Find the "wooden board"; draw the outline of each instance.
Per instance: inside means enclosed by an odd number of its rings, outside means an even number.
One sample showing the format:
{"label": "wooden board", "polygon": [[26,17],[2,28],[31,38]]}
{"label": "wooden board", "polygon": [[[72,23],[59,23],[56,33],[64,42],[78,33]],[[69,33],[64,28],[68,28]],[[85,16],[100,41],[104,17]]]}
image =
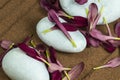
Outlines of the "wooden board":
{"label": "wooden board", "polygon": [[[27,36],[33,34],[33,40],[37,43],[42,43],[36,34],[36,25],[39,20],[47,15],[47,13],[44,9],[40,7],[39,2],[39,0],[4,0],[0,0],[0,40],[1,40],[5,39],[10,40],[16,43],[21,42]],[[119,51],[117,48],[115,52],[111,54],[107,52],[101,47],[97,48],[89,47],[90,48],[86,48],[83,52],[77,54],[73,54],[65,53],[57,51],[57,56],[60,62],[66,67],[71,67],[82,61],[85,63],[85,68],[82,74],[80,75],[78,80],[120,80],[120,67],[114,68],[108,68],[95,71],[91,69],[97,66],[99,66],[103,64],[109,60],[110,59],[115,57],[119,55]],[[2,69],[1,67],[0,69],[0,80],[10,80],[5,74]],[[112,30],[112,32],[114,32],[113,29],[116,22],[120,21],[120,20],[118,20],[110,24],[110,26]],[[101,30],[105,31],[105,27],[103,26],[98,26]],[[0,53],[2,53],[2,50],[0,50]]]}

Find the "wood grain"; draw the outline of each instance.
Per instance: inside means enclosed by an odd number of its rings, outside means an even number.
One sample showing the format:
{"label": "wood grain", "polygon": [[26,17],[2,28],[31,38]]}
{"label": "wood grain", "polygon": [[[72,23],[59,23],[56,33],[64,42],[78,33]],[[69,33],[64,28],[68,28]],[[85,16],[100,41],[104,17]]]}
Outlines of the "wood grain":
{"label": "wood grain", "polygon": [[[39,2],[39,0],[4,0],[0,0],[0,40],[5,39],[10,40],[16,43],[20,42],[27,36],[33,34],[33,41],[34,39],[36,43],[41,43],[41,41],[36,34],[36,30],[35,32],[37,22],[41,19],[47,15],[47,13],[44,9],[40,7]],[[86,48],[83,52],[74,54],[65,53],[57,51],[57,56],[60,62],[66,67],[71,67],[82,61],[85,62],[85,68],[83,72],[80,76],[78,80],[119,80],[120,78],[120,67],[118,67],[113,69],[107,68],[109,69],[102,69],[97,71],[93,71],[92,69],[93,67],[101,65],[108,61],[110,59],[115,57],[119,55],[119,51],[118,49],[112,54],[110,54],[107,52],[101,47],[97,48],[89,47],[90,48]],[[10,80],[5,74],[2,69],[1,67],[0,69],[0,80]],[[112,30],[112,32],[114,32],[113,29],[116,22],[120,21],[120,20],[118,20],[110,24],[110,26]],[[105,27],[103,26],[98,26],[99,28],[105,32]],[[0,50],[1,53],[3,51],[1,50]],[[10,1],[7,3],[5,2]]]}

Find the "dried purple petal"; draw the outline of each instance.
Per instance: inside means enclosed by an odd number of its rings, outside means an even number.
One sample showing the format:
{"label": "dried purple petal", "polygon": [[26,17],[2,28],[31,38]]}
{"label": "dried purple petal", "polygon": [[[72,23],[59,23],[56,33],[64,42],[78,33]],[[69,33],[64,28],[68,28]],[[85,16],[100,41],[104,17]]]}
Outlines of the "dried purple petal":
{"label": "dried purple petal", "polygon": [[[68,73],[70,80],[74,80],[79,77],[79,76],[83,70],[84,68],[84,63],[82,62],[80,63],[71,69],[72,70],[68,72]],[[64,77],[63,80],[68,80],[67,77]]]}
{"label": "dried purple petal", "polygon": [[55,70],[52,74],[51,72],[51,80],[62,80],[62,75],[60,71],[59,73],[58,69],[56,72]]}
{"label": "dried purple petal", "polygon": [[120,36],[120,22],[116,24],[115,28],[115,32],[118,36],[119,38]]}
{"label": "dried purple petal", "polygon": [[102,66],[94,68],[96,71],[96,69],[107,68],[108,67],[113,68],[119,66],[120,66],[120,57],[117,57],[111,60],[106,64]]}
{"label": "dried purple petal", "polygon": [[88,0],[75,0],[75,2],[76,2],[81,5],[82,5],[88,2]]}

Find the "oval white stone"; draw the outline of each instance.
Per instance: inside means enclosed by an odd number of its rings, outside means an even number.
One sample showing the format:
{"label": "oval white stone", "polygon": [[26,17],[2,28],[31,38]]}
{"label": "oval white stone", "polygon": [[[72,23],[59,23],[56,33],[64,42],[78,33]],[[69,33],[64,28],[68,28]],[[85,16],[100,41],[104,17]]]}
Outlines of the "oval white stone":
{"label": "oval white stone", "polygon": [[120,0],[113,0],[115,1],[111,0],[100,0],[100,2],[97,1],[99,0],[88,0],[88,2],[83,5],[79,5],[79,4],[74,1],[76,0],[60,0],[60,4],[61,6],[66,12],[67,13],[70,15],[75,16],[80,16],[87,17],[86,10],[87,9],[88,9],[90,4],[92,3],[96,3],[98,7],[99,11],[100,11],[100,9],[103,5],[104,9],[102,15],[98,23],[99,24],[103,24],[103,17],[105,17],[108,22],[109,23],[114,21],[120,17],[120,9],[119,8],[120,4]]}
{"label": "oval white stone", "polygon": [[25,52],[24,52],[18,48],[13,48],[15,49],[10,50],[5,56],[3,59],[2,63],[2,67],[4,71],[8,76],[9,77],[13,80],[50,80],[49,77],[48,71],[47,70],[45,64],[30,57],[25,54]]}
{"label": "oval white stone", "polygon": [[[72,38],[75,42],[77,46],[76,48],[72,46],[71,42],[69,41],[62,31],[58,30],[54,30],[45,34],[42,33],[43,31],[52,27],[56,24],[51,22],[50,22],[46,16],[45,18],[44,18],[38,22],[37,27],[37,33],[40,39],[48,45],[51,46],[60,51],[67,52],[80,52],[84,50],[86,46],[86,40],[84,36],[83,36],[81,32],[77,31],[71,32],[68,33],[70,34]],[[66,22],[61,19],[60,20],[62,22]]]}

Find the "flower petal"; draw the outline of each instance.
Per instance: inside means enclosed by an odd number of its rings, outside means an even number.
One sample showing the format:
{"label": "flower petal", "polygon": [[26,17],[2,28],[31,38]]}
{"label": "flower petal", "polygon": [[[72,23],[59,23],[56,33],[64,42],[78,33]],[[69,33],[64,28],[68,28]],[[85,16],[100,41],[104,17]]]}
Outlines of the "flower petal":
{"label": "flower petal", "polygon": [[115,28],[115,32],[118,36],[119,38],[120,36],[120,22],[116,24]]}
{"label": "flower petal", "polygon": [[15,44],[10,41],[6,40],[2,40],[0,43],[0,45],[2,48],[7,50],[8,49],[12,46],[11,45]]}
{"label": "flower petal", "polygon": [[79,16],[73,16],[73,18],[65,17],[66,16],[61,16],[61,18],[62,18],[69,23],[79,28],[88,26],[88,20],[86,18]]}
{"label": "flower petal", "polygon": [[88,2],[88,0],[75,0],[75,2],[76,2],[81,5],[82,5]]}
{"label": "flower petal", "polygon": [[[84,63],[82,62],[80,63],[74,67],[73,67],[71,71],[68,72],[68,74],[70,78],[70,80],[74,80],[79,77],[79,76],[83,70],[84,68]],[[63,80],[68,80],[67,77],[64,77]]]}
{"label": "flower petal", "polygon": [[[62,23],[62,24],[67,31],[74,31],[78,30],[78,28],[71,24],[67,23]],[[55,30],[59,29],[58,25],[56,25],[54,26],[49,29],[44,30],[42,33],[45,34],[54,30]]]}
{"label": "flower petal", "polygon": [[48,11],[52,9],[56,11],[57,12],[61,11],[63,9],[60,7],[59,0],[40,0],[40,5],[44,8],[46,8],[44,9]]}
{"label": "flower petal", "polygon": [[45,53],[46,49],[46,48],[43,44],[39,44],[37,45],[36,45],[35,49],[36,49],[41,53]]}
{"label": "flower petal", "polygon": [[88,18],[89,23],[90,22],[94,22],[98,14],[98,8],[96,4],[95,3],[91,3],[89,7]]}
{"label": "flower petal", "polygon": [[52,63],[56,63],[57,64],[56,56],[56,52],[54,48],[53,47],[49,47],[49,52],[50,56],[49,54],[50,58],[50,59]]}
{"label": "flower petal", "polygon": [[108,67],[113,68],[119,66],[120,66],[120,57],[117,57],[111,60],[106,64],[102,66],[94,68],[96,71],[96,69],[107,68]]}
{"label": "flower petal", "polygon": [[26,52],[27,55],[35,59],[40,60],[35,56],[39,56],[37,52],[36,53],[35,49],[31,48],[27,45],[24,43],[20,43],[18,46],[19,48],[25,52]]}
{"label": "flower petal", "polygon": [[100,41],[95,39],[91,37],[87,37],[90,45],[94,47],[98,47],[100,45]]}
{"label": "flower petal", "polygon": [[100,31],[96,29],[93,29],[89,32],[92,37],[101,41],[104,42],[108,40],[120,40],[120,38],[109,36],[101,34],[103,33],[101,32]]}
{"label": "flower petal", "polygon": [[113,45],[114,44],[112,44],[108,42],[109,43],[102,43],[102,45],[104,48],[106,50],[111,53],[115,51],[116,49],[115,45],[114,47]]}
{"label": "flower petal", "polygon": [[64,68],[64,67],[59,65],[55,63],[48,63],[51,65],[48,67],[48,71],[51,73],[53,73],[53,72],[58,70],[59,71],[61,72],[65,70],[71,70],[71,68]]}
{"label": "flower petal", "polygon": [[54,71],[56,72],[51,73],[51,80],[62,80],[62,76],[61,72],[57,71]]}
{"label": "flower petal", "polygon": [[58,18],[58,17],[57,13],[53,10],[51,10],[50,9],[49,14],[53,21],[57,24],[59,28],[65,35],[70,41],[74,48],[75,46],[76,48],[76,45],[74,41],[70,35],[65,28],[61,23]]}

